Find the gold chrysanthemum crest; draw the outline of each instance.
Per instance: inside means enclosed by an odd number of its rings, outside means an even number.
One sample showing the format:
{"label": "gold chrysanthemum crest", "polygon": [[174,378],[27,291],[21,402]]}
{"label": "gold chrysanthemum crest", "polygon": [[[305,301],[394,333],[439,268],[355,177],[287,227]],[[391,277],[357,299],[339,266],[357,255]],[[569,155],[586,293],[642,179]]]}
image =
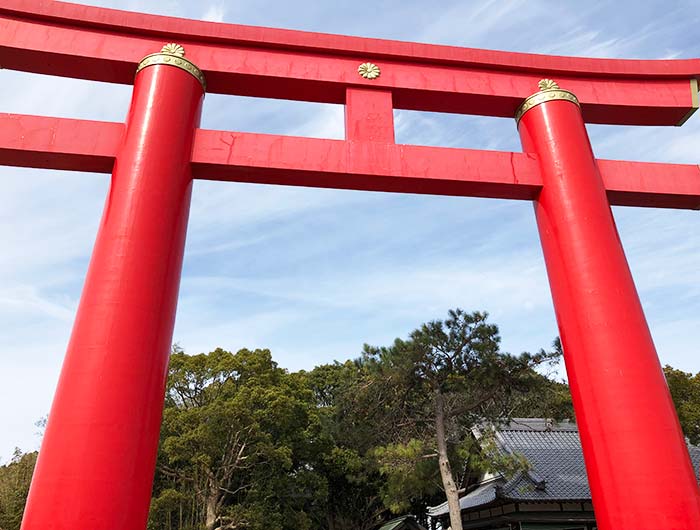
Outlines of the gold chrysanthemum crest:
{"label": "gold chrysanthemum crest", "polygon": [[538,83],[539,90],[541,91],[555,89],[560,89],[559,85],[553,80],[544,78],[546,79],[541,79]]}
{"label": "gold chrysanthemum crest", "polygon": [[573,93],[565,89],[561,89],[554,80],[545,78],[540,80],[538,84],[539,91],[526,98],[518,108],[515,113],[515,121],[519,124],[520,120],[525,113],[531,109],[543,103],[556,100],[563,100],[568,101],[580,107],[578,99]]}
{"label": "gold chrysanthemum crest", "polygon": [[184,57],[185,53],[184,47],[176,43],[168,43],[162,47],[160,52],[151,54],[143,58],[138,65],[136,70],[136,74],[147,67],[158,65],[166,65],[176,67],[187,72],[196,78],[200,83],[203,89],[206,91],[206,81],[202,72],[196,65]]}
{"label": "gold chrysanthemum crest", "polygon": [[185,51],[184,47],[176,43],[169,43],[161,48],[161,53],[164,53],[181,57],[185,57]]}
{"label": "gold chrysanthemum crest", "polygon": [[360,76],[366,79],[375,79],[379,77],[381,72],[378,66],[370,62],[366,62],[361,64],[358,68],[358,72]]}

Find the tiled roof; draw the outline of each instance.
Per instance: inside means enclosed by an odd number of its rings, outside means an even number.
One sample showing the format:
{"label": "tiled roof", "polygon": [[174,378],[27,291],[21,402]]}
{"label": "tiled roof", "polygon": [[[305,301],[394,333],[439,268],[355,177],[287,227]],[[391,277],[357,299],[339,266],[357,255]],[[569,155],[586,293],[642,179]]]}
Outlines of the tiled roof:
{"label": "tiled roof", "polygon": [[410,516],[403,516],[392,520],[384,524],[379,530],[425,530],[413,517],[409,515]]}
{"label": "tiled roof", "polygon": [[[484,483],[460,499],[460,505],[463,510],[486,505],[497,500],[506,502],[549,501],[581,501],[590,502],[591,498],[580,442],[576,425],[568,422],[551,424],[541,419],[515,419],[509,424],[497,430],[497,437],[501,451],[522,454],[529,462],[531,467],[528,471],[519,472],[509,480],[499,477]],[[689,452],[697,477],[700,469],[700,448],[689,445]],[[439,516],[449,512],[445,503],[429,509],[430,516]]]}

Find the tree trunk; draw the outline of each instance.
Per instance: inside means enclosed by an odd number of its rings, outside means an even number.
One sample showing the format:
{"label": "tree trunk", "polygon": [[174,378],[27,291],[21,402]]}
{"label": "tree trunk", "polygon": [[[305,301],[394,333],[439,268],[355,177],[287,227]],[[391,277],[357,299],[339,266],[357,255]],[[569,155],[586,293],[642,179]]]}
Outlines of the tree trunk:
{"label": "tree trunk", "polygon": [[218,511],[219,489],[214,479],[211,476],[208,480],[208,486],[205,501],[205,509],[206,513],[205,520],[205,530],[214,530],[218,516]]}
{"label": "tree trunk", "polygon": [[454,480],[450,464],[448,458],[445,430],[444,399],[440,391],[437,391],[435,401],[435,423],[439,465],[441,477],[447,500],[449,510],[451,530],[462,530],[462,525],[461,512],[459,504],[459,495],[457,487]]}

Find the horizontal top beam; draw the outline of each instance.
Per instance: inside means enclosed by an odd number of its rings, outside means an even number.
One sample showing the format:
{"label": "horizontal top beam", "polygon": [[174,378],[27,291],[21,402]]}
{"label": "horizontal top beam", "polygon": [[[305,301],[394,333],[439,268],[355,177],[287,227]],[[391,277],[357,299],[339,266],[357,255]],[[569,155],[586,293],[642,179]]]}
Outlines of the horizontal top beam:
{"label": "horizontal top beam", "polygon": [[[482,50],[195,21],[77,5],[49,0],[3,0],[0,10],[0,62],[5,68],[118,83],[132,83],[136,65],[142,57],[159,49],[166,40],[184,44],[188,57],[204,71],[210,92],[344,104],[346,88],[367,86],[392,90],[395,108],[512,117],[520,102],[536,90],[539,78],[550,77],[579,97],[586,122],[640,125],[673,125],[681,123],[698,106],[697,79],[700,73],[700,59],[670,60],[627,60],[576,58]],[[366,81],[356,73],[359,63],[369,60],[381,68],[380,78]]]}
{"label": "horizontal top beam", "polygon": [[282,29],[210,22],[154,15],[82,5],[51,0],[4,0],[0,13],[21,18],[32,18],[61,25],[78,26],[161,39],[195,40],[204,43],[312,52],[335,55],[369,55],[378,59],[403,60],[463,67],[489,68],[539,74],[642,78],[690,78],[700,75],[700,59],[648,60],[632,60],[585,58],[510,52],[418,43]]}
{"label": "horizontal top beam", "polygon": [[[193,176],[199,179],[378,191],[530,200],[536,197],[542,186],[537,160],[531,154],[393,144],[389,141],[345,141],[198,129],[196,133],[192,159]],[[110,173],[123,134],[124,124],[116,123],[8,114],[0,114],[0,165],[7,165]],[[700,166],[689,165],[597,160],[611,204],[617,205],[695,209],[700,209]]]}

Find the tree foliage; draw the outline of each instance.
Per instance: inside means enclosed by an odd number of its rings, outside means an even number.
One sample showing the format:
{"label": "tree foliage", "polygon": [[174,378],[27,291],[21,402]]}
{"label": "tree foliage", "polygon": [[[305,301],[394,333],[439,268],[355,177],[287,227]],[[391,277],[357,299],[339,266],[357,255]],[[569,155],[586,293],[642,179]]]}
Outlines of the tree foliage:
{"label": "tree foliage", "polygon": [[15,449],[13,456],[8,464],[0,467],[0,530],[19,530],[25,502],[28,494],[31,478],[37,457],[37,452],[23,454],[19,449]]}
{"label": "tree foliage", "polygon": [[170,363],[166,402],[163,420],[158,468],[159,473],[151,515],[151,529],[192,528],[218,529],[251,528],[311,528],[307,505],[312,505],[318,490],[317,477],[305,465],[319,426],[310,391],[303,380],[278,367],[267,350],[241,350],[234,354],[218,348],[209,354],[190,356],[180,351],[173,352]]}
{"label": "tree foliage", "polygon": [[[485,470],[511,473],[528,465],[523,460],[497,451],[490,426],[513,417],[573,418],[568,387],[547,377],[539,368],[562,354],[558,340],[550,351],[512,355],[501,351],[498,329],[482,312],[469,313],[456,309],[445,320],[428,322],[386,347],[366,346],[358,359],[318,366],[312,370],[290,373],[276,365],[269,350],[214,351],[207,354],[188,355],[176,347],[172,353],[149,524],[149,530],[374,530],[397,514],[411,513],[421,519],[427,506],[439,504],[475,483]],[[36,456],[17,451],[9,464],[0,467],[0,530],[18,530]],[[685,433],[692,443],[700,443],[700,376],[665,367],[664,372]]]}
{"label": "tree foliage", "polygon": [[[386,504],[396,512],[407,509],[412,498],[409,493],[425,497],[432,496],[440,489],[444,490],[450,510],[450,522],[453,530],[461,530],[459,491],[465,480],[484,471],[463,465],[473,447],[471,431],[477,426],[497,423],[511,417],[514,410],[530,400],[544,380],[533,368],[557,359],[560,351],[512,354],[501,352],[498,327],[488,322],[488,313],[450,310],[446,320],[437,320],[426,323],[412,332],[407,340],[398,339],[389,347],[365,346],[363,360],[368,370],[365,401],[368,405],[368,421],[379,422],[386,427],[385,445],[376,449],[375,454],[387,479],[383,492]],[[488,464],[493,468],[502,463],[494,460]]]}
{"label": "tree foliage", "polygon": [[151,530],[299,529],[366,530],[374,528],[389,515],[379,495],[381,476],[371,455],[373,427],[357,428],[357,417],[348,401],[362,371],[361,364],[350,362],[320,366],[309,372],[290,373],[278,367],[267,350],[229,352],[218,349],[208,354],[189,356],[178,350],[171,357],[159,457],[149,524]]}
{"label": "tree foliage", "polygon": [[679,419],[682,428],[685,435],[692,444],[696,445],[700,444],[700,372],[695,375],[675,369],[667,365],[664,369],[665,376]]}

